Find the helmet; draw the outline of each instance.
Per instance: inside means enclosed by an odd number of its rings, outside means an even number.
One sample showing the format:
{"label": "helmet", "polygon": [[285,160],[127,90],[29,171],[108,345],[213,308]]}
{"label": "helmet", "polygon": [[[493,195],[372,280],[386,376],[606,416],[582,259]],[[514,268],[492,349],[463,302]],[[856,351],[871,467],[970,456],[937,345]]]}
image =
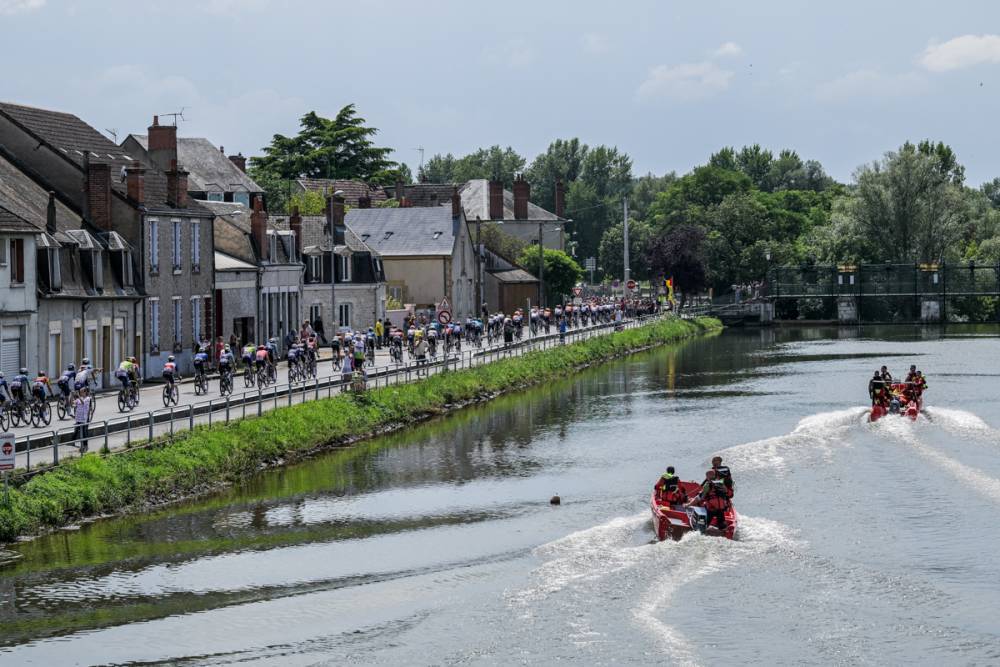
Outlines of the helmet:
{"label": "helmet", "polygon": [[173,355],[169,355],[167,361],[169,362],[173,362],[175,361],[175,357]]}
{"label": "helmet", "polygon": [[45,372],[40,370],[38,373],[38,377],[46,377],[46,373]]}
{"label": "helmet", "polygon": [[231,351],[230,350],[230,347],[227,343],[224,347],[224,351],[227,352]]}
{"label": "helmet", "polygon": [[1,370],[0,373],[0,379],[4,378],[4,374]]}
{"label": "helmet", "polygon": [[137,363],[136,357],[132,356],[128,358],[131,363]]}
{"label": "helmet", "polygon": [[199,348],[199,352],[205,353],[206,351],[207,353],[207,346],[205,345],[200,345]]}
{"label": "helmet", "polygon": [[75,365],[71,363],[71,364],[68,365],[67,370],[70,371],[75,371]]}
{"label": "helmet", "polygon": [[84,357],[81,362],[82,365],[90,365],[90,360],[88,357]]}
{"label": "helmet", "polygon": [[271,337],[269,340],[270,343],[276,343],[276,339],[275,337]]}
{"label": "helmet", "polygon": [[25,375],[28,373],[28,369],[23,367],[19,369],[19,373],[23,375]]}

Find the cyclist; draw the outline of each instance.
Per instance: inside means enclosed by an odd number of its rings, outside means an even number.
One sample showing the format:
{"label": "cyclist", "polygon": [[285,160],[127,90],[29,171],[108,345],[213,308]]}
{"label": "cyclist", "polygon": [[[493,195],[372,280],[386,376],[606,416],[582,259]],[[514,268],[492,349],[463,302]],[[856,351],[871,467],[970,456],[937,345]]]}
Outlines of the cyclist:
{"label": "cyclist", "polygon": [[341,336],[339,333],[332,336],[330,343],[332,355],[333,366],[337,369],[340,365],[342,343]]}
{"label": "cyclist", "polygon": [[242,362],[244,367],[248,368],[252,365],[254,358],[255,360],[257,346],[253,342],[249,342],[243,347],[242,354]]}
{"label": "cyclist", "polygon": [[277,342],[275,337],[271,337],[265,346],[267,352],[268,360],[273,366],[276,362],[277,356]]}
{"label": "cyclist", "polygon": [[57,380],[57,385],[62,395],[63,399],[69,400],[74,389],[74,383],[77,374],[75,364],[69,364],[67,368]]}
{"label": "cyclist", "polygon": [[463,332],[462,327],[460,323],[456,321],[453,325],[453,329],[452,331],[454,342],[454,346],[457,352],[461,350],[461,343]]}
{"label": "cyclist", "polygon": [[134,377],[136,367],[133,361],[134,357],[129,357],[122,361],[115,373],[116,378],[121,382],[123,389],[127,390],[131,386],[133,375]]}
{"label": "cyclist", "polygon": [[230,346],[226,343],[219,358],[219,362],[220,378],[227,374],[231,375],[233,372],[233,368],[235,364],[235,360]]}
{"label": "cyclist", "polygon": [[289,370],[294,366],[298,365],[300,357],[300,350],[297,345],[293,345],[289,347],[287,354],[287,358]]}
{"label": "cyclist", "polygon": [[2,371],[0,371],[0,405],[2,405],[12,398],[9,385],[6,380]]}
{"label": "cyclist", "polygon": [[437,353],[438,332],[436,328],[430,327],[427,333],[426,338],[429,354],[431,358],[435,358]]}
{"label": "cyclist", "polygon": [[403,358],[403,332],[399,329],[393,329],[390,334],[391,338],[391,353],[393,357],[397,362],[401,363]]}
{"label": "cyclist", "polygon": [[32,397],[41,402],[44,402],[48,396],[53,396],[53,394],[50,381],[45,372],[39,371],[36,377],[32,382],[31,387]]}
{"label": "cyclist", "polygon": [[180,378],[175,361],[175,357],[171,354],[164,365],[162,372],[162,376],[167,383],[172,387]]}
{"label": "cyclist", "polygon": [[21,402],[26,402],[26,394],[28,387],[29,379],[27,374],[28,372],[27,368],[20,368],[18,373],[13,379],[10,386],[12,399]]}
{"label": "cyclist", "polygon": [[265,369],[270,357],[270,351],[267,344],[262,344],[258,346],[257,345],[255,362],[256,368],[258,372]]}
{"label": "cyclist", "polygon": [[196,376],[200,376],[205,374],[205,366],[208,361],[208,349],[206,345],[203,344],[199,346],[198,352],[193,356],[193,363]]}
{"label": "cyclist", "polygon": [[374,357],[376,345],[376,337],[375,332],[373,328],[369,328],[366,334],[365,339],[366,356]]}

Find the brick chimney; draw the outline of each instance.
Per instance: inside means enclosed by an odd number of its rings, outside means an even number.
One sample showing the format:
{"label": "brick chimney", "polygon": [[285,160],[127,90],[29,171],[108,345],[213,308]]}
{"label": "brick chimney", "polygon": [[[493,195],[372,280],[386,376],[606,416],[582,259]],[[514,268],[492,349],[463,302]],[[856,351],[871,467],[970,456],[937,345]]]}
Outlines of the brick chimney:
{"label": "brick chimney", "polygon": [[502,181],[492,180],[488,184],[489,219],[493,220],[502,220],[504,217],[504,190]]}
{"label": "brick chimney", "polygon": [[86,165],[85,183],[86,195],[86,205],[87,215],[92,223],[99,229],[109,232],[112,228],[111,221],[111,166],[106,163],[93,163],[88,161]]}
{"label": "brick chimney", "polygon": [[513,185],[514,207],[514,217],[518,220],[528,220],[528,202],[530,194],[530,184],[524,179],[523,174],[519,174],[515,179]]}
{"label": "brick chimney", "polygon": [[395,185],[395,199],[402,201],[404,197],[404,185],[402,179],[397,179]]}
{"label": "brick chimney", "polygon": [[130,199],[139,204],[144,204],[144,178],[145,170],[138,161],[134,161],[132,165],[126,169],[126,179],[127,195]]}
{"label": "brick chimney", "polygon": [[326,201],[326,216],[328,231],[334,236],[333,231],[338,227],[343,227],[345,223],[345,201],[342,196],[330,195]]}
{"label": "brick chimney", "polygon": [[372,201],[370,195],[364,194],[358,197],[358,209],[370,209]]}
{"label": "brick chimney", "polygon": [[461,213],[462,209],[461,200],[458,190],[457,186],[453,187],[453,191],[451,195],[451,199],[452,217],[459,217]]}
{"label": "brick chimney", "polygon": [[302,220],[298,206],[292,206],[292,212],[289,218],[289,229],[294,233],[296,246],[298,255],[301,255],[303,250],[302,227]]}
{"label": "brick chimney", "polygon": [[230,155],[228,158],[241,172],[246,173],[246,159],[241,152],[235,155]]}
{"label": "brick chimney", "polygon": [[565,187],[561,178],[555,182],[555,213],[557,217],[564,218],[565,210]]}
{"label": "brick chimney", "polygon": [[153,123],[148,129],[148,152],[151,162],[162,171],[166,171],[171,168],[171,164],[178,159],[177,150],[177,127],[172,125],[159,125],[158,116],[153,116]]}
{"label": "brick chimney", "polygon": [[48,201],[46,221],[46,232],[53,236],[57,231],[56,214],[55,193],[51,190],[48,194]]}
{"label": "brick chimney", "polygon": [[167,204],[175,208],[186,208],[188,197],[188,172],[177,165],[176,159],[171,161],[169,168],[166,173],[167,181]]}
{"label": "brick chimney", "polygon": [[269,245],[267,237],[267,215],[264,211],[263,207],[263,203],[259,195],[255,195],[252,202],[251,221],[251,233],[258,251],[260,261],[267,261],[269,257]]}

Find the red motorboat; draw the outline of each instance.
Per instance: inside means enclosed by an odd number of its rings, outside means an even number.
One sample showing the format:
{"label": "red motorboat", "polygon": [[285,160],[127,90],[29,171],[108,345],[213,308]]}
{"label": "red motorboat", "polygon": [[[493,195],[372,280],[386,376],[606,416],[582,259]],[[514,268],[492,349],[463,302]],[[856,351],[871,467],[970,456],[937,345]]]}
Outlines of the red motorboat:
{"label": "red motorboat", "polygon": [[884,404],[877,403],[873,405],[870,414],[870,421],[874,422],[887,415],[896,415],[905,416],[912,421],[916,420],[922,409],[922,397],[920,391],[913,388],[913,383],[892,383],[888,402]]}
{"label": "red motorboat", "polygon": [[[692,530],[708,535],[715,535],[733,539],[738,528],[739,517],[731,502],[725,513],[727,525],[724,531],[713,525],[708,525],[706,510],[702,507],[689,507],[678,505],[670,506],[661,502],[658,492],[654,490],[651,500],[651,508],[653,519],[653,526],[658,539],[662,541],[667,539],[680,540],[683,535]],[[682,481],[677,484],[692,498],[698,495],[702,486],[696,482]]]}

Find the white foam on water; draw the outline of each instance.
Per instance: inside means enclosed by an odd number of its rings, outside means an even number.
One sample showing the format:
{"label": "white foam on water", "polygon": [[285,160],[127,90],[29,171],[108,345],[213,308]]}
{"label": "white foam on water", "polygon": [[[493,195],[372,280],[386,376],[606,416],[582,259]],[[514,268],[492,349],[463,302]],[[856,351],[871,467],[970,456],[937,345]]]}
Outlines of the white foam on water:
{"label": "white foam on water", "polygon": [[1000,480],[989,476],[977,469],[952,458],[921,441],[919,432],[925,424],[902,418],[883,418],[872,424],[876,431],[885,433],[916,451],[920,455],[933,462],[938,468],[948,472],[961,481],[964,486],[973,490],[993,502],[1000,503]]}
{"label": "white foam on water", "polygon": [[950,432],[959,435],[993,442],[1000,445],[1000,430],[995,429],[975,414],[963,410],[935,407],[926,409],[925,412],[932,422]]}
{"label": "white foam on water", "polygon": [[808,450],[827,459],[832,457],[832,445],[843,441],[848,431],[861,423],[861,417],[867,413],[867,408],[856,407],[842,410],[820,413],[802,419],[790,433],[730,447],[722,452],[723,458],[730,467],[739,469],[741,473],[762,470],[772,470],[779,473],[787,472],[786,456],[793,450]]}

